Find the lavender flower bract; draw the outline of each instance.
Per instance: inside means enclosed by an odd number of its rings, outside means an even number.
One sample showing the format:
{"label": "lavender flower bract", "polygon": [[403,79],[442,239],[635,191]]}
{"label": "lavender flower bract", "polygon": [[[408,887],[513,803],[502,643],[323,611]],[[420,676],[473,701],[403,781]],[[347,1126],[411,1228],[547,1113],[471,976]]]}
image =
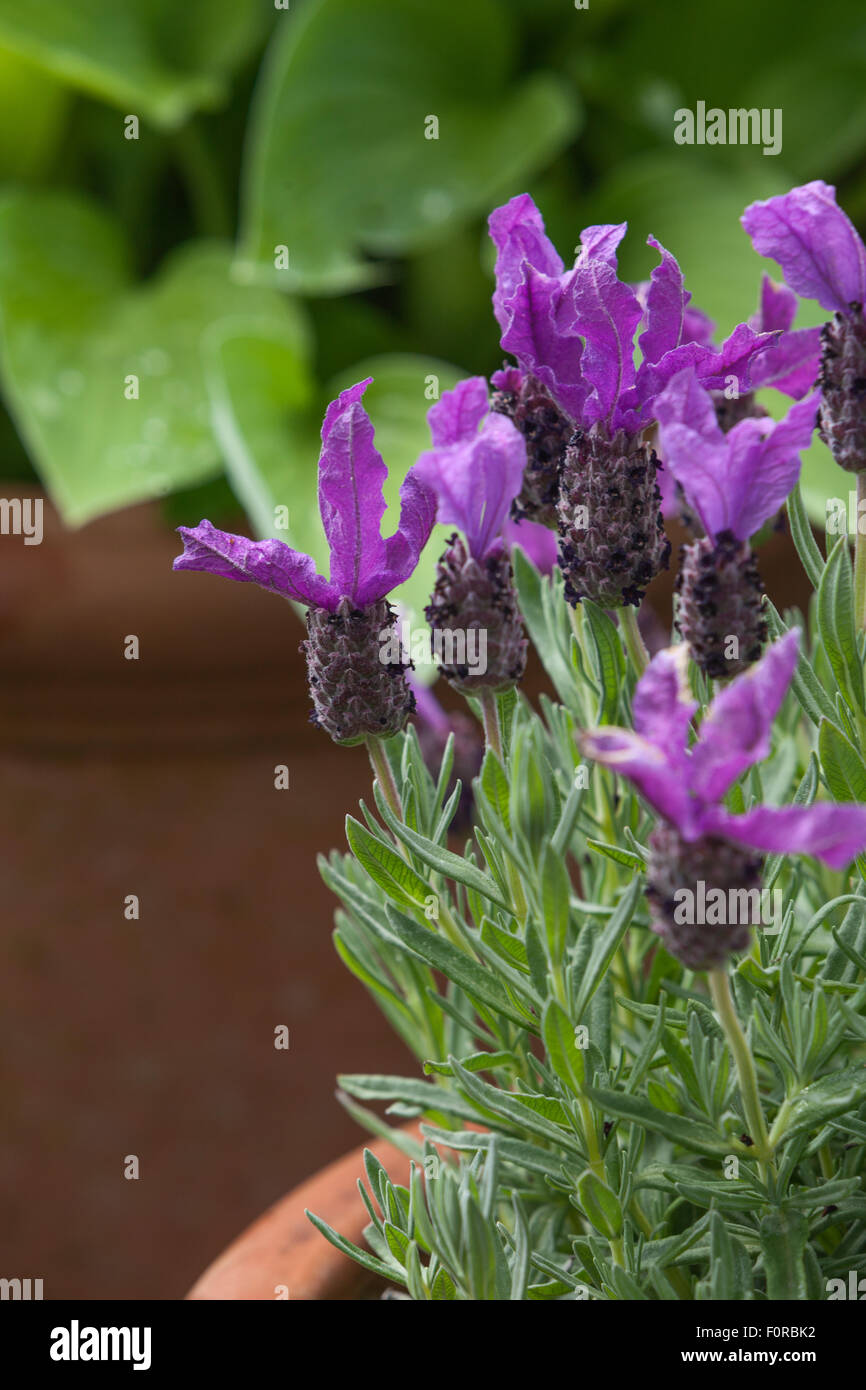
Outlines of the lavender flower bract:
{"label": "lavender flower bract", "polygon": [[307,656],[314,722],[324,728],[338,744],[356,744],[370,737],[387,737],[402,729],[415,704],[403,665],[381,661],[381,632],[393,625],[394,615],[386,596],[413,572],[435,521],[436,497],[412,469],[402,484],[400,524],[393,537],[382,539],[380,527],[386,504],[381,490],[388,471],[374,444],[374,428],[360,401],[370,378],[346,390],[328,407],[322,429],[322,448],[319,461],[319,507],[331,555],[330,579],[318,575],[313,559],[274,539],[255,542],[217,530],[206,520],[194,528],[180,527],[185,551],[174,561],[174,568],[200,570],[244,582],[251,582],[308,607],[308,640],[301,646]]}

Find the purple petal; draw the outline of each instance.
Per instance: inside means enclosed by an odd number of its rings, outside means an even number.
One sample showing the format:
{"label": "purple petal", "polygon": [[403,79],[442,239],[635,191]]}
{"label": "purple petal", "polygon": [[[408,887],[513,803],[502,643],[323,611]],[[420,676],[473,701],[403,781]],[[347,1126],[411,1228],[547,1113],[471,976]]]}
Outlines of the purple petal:
{"label": "purple petal", "polygon": [[413,471],[418,478],[435,492],[439,500],[438,519],[445,524],[457,526],[466,535],[472,555],[482,559],[500,532],[513,500],[521,489],[526,462],[525,440],[513,423],[504,415],[492,413],[487,416],[481,431],[471,438],[448,446],[437,447],[421,455]]}
{"label": "purple petal", "polygon": [[328,407],[322,429],[322,449],[319,461],[319,507],[331,554],[331,584],[356,604],[359,593],[385,566],[385,548],[380,529],[386,506],[382,488],[387,475],[386,466],[374,444],[374,428],[360,401],[372,377],[342,392]]}
{"label": "purple petal", "polygon": [[612,727],[580,732],[576,738],[582,754],[629,778],[649,803],[688,838],[693,838],[693,825],[698,806],[689,796],[681,767],[670,761],[666,753],[653,742],[626,729]]}
{"label": "purple petal", "polygon": [[583,345],[575,326],[569,278],[554,279],[525,264],[523,281],[509,303],[510,319],[501,336],[501,347],[515,357],[522,368],[545,386],[563,410],[574,420],[580,418],[587,392],[581,369]]}
{"label": "purple petal", "polygon": [[789,192],[749,206],[740,219],[758,254],[772,258],[779,264],[791,289],[803,297],[817,300],[827,310],[845,312],[852,302],[863,303],[866,298],[866,248],[851,222],[836,203],[834,187],[816,179]]}
{"label": "purple petal", "polygon": [[633,337],[642,316],[641,305],[631,288],[620,281],[612,267],[601,259],[589,260],[575,269],[572,284],[573,330],[586,338],[581,365],[582,376],[592,390],[583,409],[583,420],[586,425],[605,420],[613,421],[614,411],[621,397],[634,383]]}
{"label": "purple petal", "polygon": [[691,696],[687,679],[688,649],[684,644],[660,651],[652,660],[636,686],[632,707],[635,732],[655,745],[674,761],[680,756],[685,759],[688,747],[690,723],[698,706]]}
{"label": "purple petal", "polygon": [[558,553],[556,533],[547,526],[525,519],[518,521],[507,519],[503,528],[503,537],[508,548],[517,545],[522,549],[539,572],[543,574],[551,574],[556,565]]}
{"label": "purple petal", "polygon": [[506,392],[515,392],[519,391],[527,374],[519,368],[506,365],[492,374],[490,380],[493,388]]}
{"label": "purple petal", "polygon": [[617,264],[616,251],[627,230],[627,222],[617,224],[600,224],[587,227],[580,233],[581,249],[576,264],[580,265],[591,259],[600,259],[616,269]]}
{"label": "purple petal", "polygon": [[795,629],[770,646],[760,661],[730,683],[713,701],[701,726],[699,739],[692,752],[690,786],[694,795],[704,803],[716,803],[745,769],[769,755],[772,724],[785,696],[797,661],[800,632]]}
{"label": "purple petal", "polygon": [[484,377],[478,376],[462,380],[451,390],[445,392],[440,400],[429,409],[427,417],[435,446],[446,446],[471,437],[476,433],[482,420],[489,410],[488,387]]}
{"label": "purple petal", "polygon": [[728,458],[724,484],[727,491],[729,526],[736,536],[744,540],[755,533],[765,521],[779,509],[798,480],[801,467],[799,453],[810,445],[821,395],[817,392],[793,406],[780,422],[765,419],[745,419],[732,428],[726,436]]}
{"label": "purple petal", "polygon": [[512,317],[509,305],[524,279],[524,271],[527,264],[551,278],[562,276],[564,268],[562,261],[546,234],[542,217],[530,195],[523,194],[513,198],[505,205],[494,210],[488,220],[490,235],[497,249],[496,286],[493,297],[494,312],[503,334],[507,329]]}
{"label": "purple petal", "polygon": [[715,323],[699,308],[690,305],[685,308],[682,342],[694,342],[707,346],[712,346],[715,330]]}
{"label": "purple petal", "polygon": [[780,807],[760,806],[742,815],[735,815],[720,807],[709,808],[703,815],[702,822],[705,833],[724,837],[767,853],[804,853],[819,859],[836,871],[842,869],[866,848],[866,806],[850,804],[841,805],[823,802],[807,807]]}
{"label": "purple petal", "polygon": [[817,327],[799,329],[783,333],[776,344],[763,351],[753,364],[751,373],[753,389],[771,386],[798,401],[815,385],[819,374],[821,351],[821,329]]}
{"label": "purple petal", "polygon": [[398,530],[384,544],[384,559],[381,571],[370,575],[360,586],[356,600],[361,607],[377,601],[406,580],[414,571],[436,520],[437,500],[435,492],[418,474],[417,465],[409,471],[400,488],[401,509]]}
{"label": "purple petal", "polygon": [[798,304],[797,296],[786,285],[775,282],[765,273],[762,278],[759,309],[750,322],[757,332],[766,332],[776,330],[790,330],[796,315]]}
{"label": "purple petal", "polygon": [[708,534],[715,535],[729,526],[729,504],[726,482],[728,451],[726,439],[718,423],[712,399],[699,383],[693,369],[677,374],[655,402],[654,412],[659,424],[659,441],[665,466],[680,484]]}
{"label": "purple petal", "polygon": [[693,369],[700,384],[708,390],[723,390],[728,386],[730,377],[735,378],[741,395],[752,389],[751,373],[762,353],[770,348],[778,339],[778,333],[758,334],[749,325],[740,324],[719,348],[696,342],[684,342],[664,355],[658,362],[643,361],[638,372],[635,395],[645,416],[651,415],[654,401],[676,375],[689,367]]}
{"label": "purple petal", "polygon": [[685,290],[682,273],[676,260],[652,235],[646,240],[661,256],[660,264],[653,268],[646,298],[646,329],[638,340],[644,361],[657,362],[668,352],[679,346],[684,340],[685,316],[690,294]]}
{"label": "purple petal", "polygon": [[341,595],[336,588],[316,572],[314,561],[309,556],[299,553],[278,539],[270,539],[256,542],[218,530],[204,519],[196,528],[178,527],[184,543],[184,552],[174,560],[173,568],[204,571],[241,582],[255,583],[272,592],[304,604],[335,611]]}

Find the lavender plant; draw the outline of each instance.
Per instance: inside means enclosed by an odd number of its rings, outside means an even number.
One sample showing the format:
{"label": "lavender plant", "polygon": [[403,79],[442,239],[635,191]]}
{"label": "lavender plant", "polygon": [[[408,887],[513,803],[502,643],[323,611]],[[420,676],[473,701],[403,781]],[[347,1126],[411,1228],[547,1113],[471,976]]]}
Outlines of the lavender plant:
{"label": "lavender plant", "polygon": [[[372,802],[346,821],[349,850],[321,860],[321,872],[339,900],[334,945],[418,1061],[411,1076],[342,1075],[341,1100],[372,1133],[388,1135],[413,1160],[406,1185],[366,1155],[367,1245],[359,1249],[312,1212],[311,1220],[334,1245],[417,1300],[821,1300],[866,1263],[866,641],[846,537],[824,559],[798,493],[799,458],[817,422],[850,458],[866,426],[859,363],[863,249],[824,185],[812,185],[746,213],[758,249],[778,255],[792,290],[764,281],[759,323],[738,326],[719,349],[688,297],[677,263],[665,249],[648,285],[635,291],[617,278],[615,252],[625,226],[587,228],[574,269],[565,271],[529,198],[515,199],[490,219],[499,254],[494,305],[513,365],[494,378],[465,380],[430,410],[432,444],[405,481],[400,530],[381,541],[383,467],[356,386],[330,407],[323,427],[319,498],[332,558],[330,579],[279,541],[252,543],[202,525],[186,532],[178,565],[255,582],[307,606],[313,720],[339,742],[367,741],[376,771]],[[393,617],[386,595],[415,565],[436,513],[458,529],[443,556],[427,616],[436,631],[484,630],[492,662],[485,673],[445,659],[443,671],[468,704],[461,720],[421,696],[430,730],[408,726],[414,679],[386,641]],[[706,534],[685,551],[678,640],[648,660],[633,614],[665,558],[657,474],[666,467]],[[763,590],[750,545],[760,525],[782,505],[815,595],[808,614],[779,613]],[[812,293],[836,311],[816,392],[817,337],[792,329],[795,292]],[[459,748],[471,785],[474,823],[466,833],[467,788],[452,779],[456,741],[477,717],[486,743],[480,767]],[[517,690],[525,662],[524,624],[554,691],[533,705]],[[514,519],[530,516],[559,532],[558,566],[545,547],[514,545]],[[774,424],[751,393],[772,384],[797,402]]]}

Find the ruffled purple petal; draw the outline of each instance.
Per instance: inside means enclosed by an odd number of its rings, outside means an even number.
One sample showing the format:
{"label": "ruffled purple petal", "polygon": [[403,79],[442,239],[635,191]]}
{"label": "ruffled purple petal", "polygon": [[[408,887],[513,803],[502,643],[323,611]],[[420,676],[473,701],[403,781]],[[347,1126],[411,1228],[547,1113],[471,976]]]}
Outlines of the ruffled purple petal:
{"label": "ruffled purple petal", "polygon": [[682,342],[693,342],[708,346],[712,346],[716,326],[713,320],[700,309],[689,304],[685,310],[684,317]]}
{"label": "ruffled purple petal", "polygon": [[600,259],[616,269],[617,263],[616,251],[627,230],[627,222],[617,224],[600,224],[587,227],[580,233],[581,249],[576,264],[580,265],[591,259]]}
{"label": "ruffled purple petal", "polygon": [[627,729],[613,727],[581,732],[578,736],[578,746],[584,755],[629,778],[649,803],[688,839],[695,838],[695,816],[700,808],[689,796],[682,770],[676,762],[672,763],[666,753],[653,742]]}
{"label": "ruffled purple petal", "polygon": [[796,315],[798,304],[797,297],[788,286],[774,281],[765,273],[762,277],[760,300],[758,310],[749,323],[759,332],[766,332],[776,330],[789,330],[792,326]]}
{"label": "ruffled purple petal", "polygon": [[583,422],[587,425],[600,421],[609,421],[614,429],[618,423],[614,413],[618,403],[635,381],[633,337],[643,315],[640,302],[630,287],[619,280],[613,268],[602,259],[591,259],[574,269],[571,300],[574,316],[572,330],[585,338],[585,345],[581,362],[582,375],[590,390],[583,409]]}
{"label": "ruffled purple petal", "polygon": [[687,678],[688,650],[684,644],[659,651],[637,683],[632,704],[632,713],[635,732],[658,747],[673,762],[681,761],[685,766],[689,737],[689,726],[698,707],[689,690]]}
{"label": "ruffled purple petal", "polygon": [[772,387],[796,400],[801,399],[816,383],[819,374],[821,350],[821,329],[817,327],[799,329],[783,333],[776,344],[761,353],[752,366],[752,388]]}
{"label": "ruffled purple petal", "polygon": [[664,355],[658,362],[643,361],[637,375],[635,396],[647,424],[652,417],[655,399],[678,373],[692,367],[700,384],[708,390],[724,390],[729,384],[730,378],[735,378],[741,395],[752,389],[752,373],[762,353],[770,348],[778,339],[778,333],[759,334],[747,324],[737,326],[720,348],[696,342],[684,342]]}
{"label": "ruffled purple petal", "polygon": [[383,491],[387,468],[374,444],[374,427],[360,401],[372,377],[342,392],[328,407],[322,429],[322,449],[319,461],[319,504],[324,529],[331,551],[331,584],[344,596],[358,604],[360,591],[385,568],[385,549],[380,527],[386,507]]}
{"label": "ruffled purple petal", "polygon": [[778,196],[750,205],[740,219],[757,252],[774,260],[780,265],[789,287],[802,297],[816,300],[827,310],[845,312],[852,302],[863,304],[866,299],[866,248],[849,219],[837,205],[834,186],[816,180]]}
{"label": "ruffled purple petal", "polygon": [[660,253],[661,261],[652,271],[646,298],[646,328],[639,338],[639,345],[644,361],[656,362],[684,341],[685,317],[690,294],[685,290],[682,273],[676,260],[653,236],[649,236],[646,242]]}
{"label": "ruffled purple petal", "polygon": [[488,389],[485,377],[477,376],[462,380],[451,390],[445,392],[440,400],[429,409],[427,417],[435,446],[446,446],[471,437],[477,432],[481,422],[489,410]]}
{"label": "ruffled purple petal", "polygon": [[514,521],[509,518],[505,522],[503,529],[503,539],[509,548],[516,545],[522,549],[540,573],[551,574],[556,565],[558,553],[556,533],[547,526],[525,519]]}
{"label": "ruffled purple petal", "polygon": [[678,373],[655,401],[654,412],[658,421],[660,449],[665,466],[680,484],[708,534],[715,535],[730,526],[730,507],[726,481],[728,450],[726,439],[718,423],[712,399],[699,383],[694,371],[690,369]]}
{"label": "ruffled purple petal", "polygon": [[745,769],[768,756],[773,722],[788,689],[798,657],[799,633],[795,628],[769,647],[760,661],[736,678],[715,697],[701,726],[699,739],[692,752],[690,786],[694,795],[705,804],[717,803]]}
{"label": "ruffled purple petal", "polygon": [[835,804],[823,802],[807,807],[780,807],[760,806],[742,815],[735,815],[720,807],[708,808],[701,817],[704,833],[720,836],[767,853],[802,853],[820,859],[832,869],[841,870],[866,848],[866,806],[859,804]]}
{"label": "ruffled purple petal", "polygon": [[524,269],[527,264],[552,279],[562,275],[564,268],[562,261],[546,234],[542,217],[530,194],[522,194],[511,199],[508,203],[492,212],[488,220],[490,235],[497,249],[496,271],[496,286],[493,296],[494,312],[503,334],[507,331],[513,315],[510,305],[524,278]]}
{"label": "ruffled purple petal", "polygon": [[218,530],[209,521],[203,520],[196,528],[178,527],[184,543],[184,552],[174,560],[173,568],[203,571],[241,582],[255,583],[265,589],[304,604],[335,611],[341,596],[339,590],[316,572],[315,563],[309,556],[296,551],[278,539],[270,539],[256,542]]}
{"label": "ruffled purple petal", "polygon": [[417,465],[409,471],[400,489],[401,508],[399,526],[395,534],[384,542],[384,558],[382,568],[378,573],[369,575],[360,585],[356,601],[363,607],[378,601],[403,582],[414,572],[436,519],[437,499],[434,490],[417,474]]}
{"label": "ruffled purple petal", "polygon": [[522,283],[509,303],[510,319],[501,336],[501,347],[515,357],[523,369],[542,383],[569,417],[576,420],[580,418],[588,388],[582,377],[583,343],[575,328],[569,278],[554,279],[526,264]]}
{"label": "ruffled purple petal", "polygon": [[466,536],[471,554],[480,559],[486,554],[500,533],[512,502],[521,489],[526,462],[526,449],[523,435],[505,415],[490,413],[475,436],[450,445],[435,448],[422,454],[413,471],[438,496],[438,519],[445,524],[457,526]]}
{"label": "ruffled purple petal", "polygon": [[778,510],[798,480],[801,468],[800,452],[810,446],[821,395],[817,392],[792,406],[783,420],[777,422],[767,419],[745,419],[732,428],[726,436],[728,456],[724,482],[728,501],[728,524],[735,535],[744,540],[754,534],[766,520]]}

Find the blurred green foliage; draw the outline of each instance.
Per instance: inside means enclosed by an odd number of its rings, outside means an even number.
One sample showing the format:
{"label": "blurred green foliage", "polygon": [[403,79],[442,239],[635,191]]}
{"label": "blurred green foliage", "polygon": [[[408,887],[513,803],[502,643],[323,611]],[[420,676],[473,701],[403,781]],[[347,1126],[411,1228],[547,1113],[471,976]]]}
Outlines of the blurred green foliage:
{"label": "blurred green foliage", "polygon": [[[594,0],[583,10],[566,0],[285,0],[75,0],[0,0],[0,371],[7,418],[0,423],[4,473],[19,476],[26,465],[16,434],[68,523],[75,525],[124,504],[174,493],[173,514],[191,522],[239,501],[259,534],[277,534],[321,554],[315,503],[317,435],[324,405],[339,387],[374,372],[369,401],[393,490],[425,444],[432,376],[444,390],[459,372],[490,372],[502,360],[490,304],[493,257],[483,222],[490,207],[527,188],[534,196],[566,261],[588,222],[629,220],[621,273],[642,280],[655,262],[645,237],[654,232],[679,258],[694,298],[725,331],[754,310],[762,267],[737,221],[745,204],[812,177],[833,179],[854,219],[866,215],[866,10],[855,0],[826,3],[732,0],[722,8]],[[783,149],[771,158],[758,146],[680,147],[673,143],[674,111],[697,103],[783,109]],[[817,443],[808,458],[803,491],[814,515],[822,518],[827,495],[846,495],[849,483]],[[820,310],[804,304],[799,323],[820,322]],[[274,521],[279,507],[289,508],[288,532]]]}

